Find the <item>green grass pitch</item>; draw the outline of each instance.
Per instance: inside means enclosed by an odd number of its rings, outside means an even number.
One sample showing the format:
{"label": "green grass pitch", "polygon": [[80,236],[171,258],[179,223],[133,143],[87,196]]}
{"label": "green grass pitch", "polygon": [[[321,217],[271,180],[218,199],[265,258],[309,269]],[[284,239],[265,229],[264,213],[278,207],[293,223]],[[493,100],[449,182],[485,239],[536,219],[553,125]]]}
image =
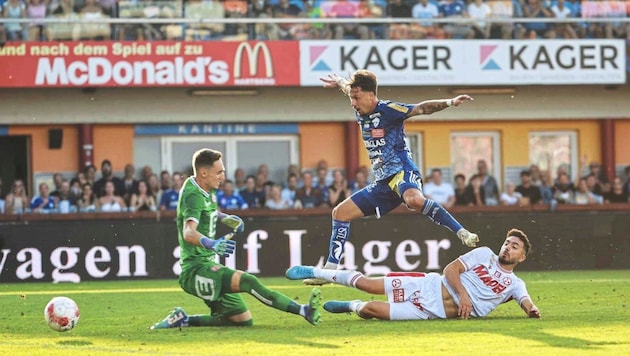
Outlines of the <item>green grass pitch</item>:
{"label": "green grass pitch", "polygon": [[[175,306],[182,306],[189,313],[204,313],[205,308],[202,302],[180,290],[176,280],[147,281],[92,282],[77,284],[51,284],[37,283],[0,285],[0,351],[8,355],[105,355],[109,354],[158,355],[419,355],[497,355],[501,354],[538,355],[630,355],[630,271],[575,271],[571,272],[522,272],[517,274],[527,282],[529,292],[542,313],[542,320],[528,319],[515,302],[502,305],[485,319],[388,322],[360,319],[356,315],[323,313],[322,323],[315,328],[299,317],[266,307],[246,294],[246,300],[254,316],[254,326],[246,328],[191,328],[148,331],[150,325],[160,320]],[[43,310],[48,300],[57,295],[64,295],[74,299],[81,308],[81,317],[77,327],[70,332],[60,333],[48,328],[44,321]],[[299,282],[276,278],[264,278],[262,282],[304,303],[310,290]],[[321,288],[324,299],[356,299],[371,300],[372,296],[350,288],[328,285]]]}

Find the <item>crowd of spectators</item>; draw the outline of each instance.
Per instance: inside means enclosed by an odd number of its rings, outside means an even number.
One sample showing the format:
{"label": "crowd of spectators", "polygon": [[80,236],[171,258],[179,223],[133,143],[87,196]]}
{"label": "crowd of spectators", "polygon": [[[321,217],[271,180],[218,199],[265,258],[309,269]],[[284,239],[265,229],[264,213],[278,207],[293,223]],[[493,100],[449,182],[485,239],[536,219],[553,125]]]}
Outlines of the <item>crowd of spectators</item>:
{"label": "crowd of spectators", "polygon": [[47,213],[64,213],[123,212],[176,210],[180,189],[186,176],[179,172],[170,173],[166,171],[160,172],[160,179],[149,166],[144,166],[141,172],[137,177],[135,167],[131,164],[126,164],[122,178],[113,174],[111,161],[103,160],[100,168],[100,178],[96,180],[97,170],[95,166],[88,166],[71,177],[67,177],[59,173],[52,174],[52,182],[42,181],[38,184],[38,192],[28,196],[23,179],[16,179],[8,192],[3,191],[0,179],[0,214]]}
{"label": "crowd of spectators", "polygon": [[[31,22],[0,24],[0,41],[21,41],[100,39],[134,40],[280,40],[323,39],[410,39],[485,38],[508,39],[545,38],[630,38],[629,22],[506,22],[505,19],[532,18],[580,18],[627,17],[630,9],[625,0],[440,0],[339,0],[335,1],[315,0],[253,0],[249,1],[217,0],[0,0],[1,15],[5,18],[29,18]],[[76,19],[96,19],[111,18],[171,18],[204,19],[203,23],[177,24],[147,23],[112,25],[101,23],[72,23]],[[296,19],[296,23],[239,23],[223,23],[207,21],[214,19],[261,18]],[[418,19],[417,21],[394,23],[363,23],[352,20],[364,18],[395,18]],[[341,23],[300,23],[300,18],[341,18],[349,21]],[[69,20],[59,23],[45,24],[40,20],[47,17]],[[437,23],[431,19],[455,19],[452,23]]]}
{"label": "crowd of spectators", "polygon": [[[37,194],[27,195],[23,179],[13,181],[10,189],[4,190],[0,179],[0,214],[51,213],[127,212],[176,210],[180,190],[189,173],[161,171],[159,176],[148,166],[143,167],[138,176],[133,164],[126,164],[122,178],[113,175],[111,162],[105,159],[100,166],[100,178],[96,179],[97,171],[94,166],[87,167],[72,177],[65,177],[60,173],[53,174],[51,186],[46,182],[39,183]],[[630,165],[625,168],[625,177],[616,176],[611,183],[607,180],[598,163],[593,162],[582,169],[578,178],[572,182],[564,166],[559,167],[553,180],[550,172],[533,165],[520,173],[520,182],[506,182],[504,191],[500,192],[496,179],[488,174],[488,165],[483,159],[477,162],[477,172],[467,179],[463,174],[455,174],[452,184],[443,180],[442,171],[438,168],[433,169],[423,179],[423,191],[426,196],[438,202],[448,209],[454,206],[521,206],[549,205],[553,211],[560,204],[593,204],[630,203]],[[348,180],[343,170],[329,168],[326,160],[321,160],[316,167],[301,170],[295,165],[289,165],[285,181],[275,182],[270,179],[268,166],[262,163],[255,172],[248,172],[238,167],[232,176],[228,176],[217,194],[217,202],[221,210],[269,209],[276,210],[293,209],[332,208],[357,191],[370,184],[368,167],[362,166],[355,172],[353,180]]]}
{"label": "crowd of spectators", "polygon": [[467,185],[466,178],[463,174],[457,174],[454,178],[455,186],[442,182],[442,173],[440,169],[433,169],[428,183],[423,187],[425,195],[439,202],[448,208],[455,205],[466,206],[519,206],[550,205],[553,211],[559,204],[574,204],[578,205],[593,204],[630,203],[630,165],[625,168],[626,177],[615,176],[612,183],[603,174],[600,163],[593,162],[582,169],[580,175],[572,182],[565,166],[560,166],[556,173],[556,178],[552,179],[551,172],[541,169],[536,165],[532,165],[527,169],[520,172],[520,182],[506,182],[504,191],[500,193],[496,180],[487,171],[487,163],[481,159],[477,164],[477,173],[471,176]]}

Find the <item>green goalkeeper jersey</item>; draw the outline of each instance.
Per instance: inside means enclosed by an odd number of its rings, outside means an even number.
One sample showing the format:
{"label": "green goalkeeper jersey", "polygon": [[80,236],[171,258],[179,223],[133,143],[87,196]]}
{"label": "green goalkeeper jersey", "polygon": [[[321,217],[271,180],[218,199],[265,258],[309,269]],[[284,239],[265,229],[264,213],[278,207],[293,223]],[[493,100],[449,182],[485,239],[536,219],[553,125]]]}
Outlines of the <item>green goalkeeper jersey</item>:
{"label": "green goalkeeper jersey", "polygon": [[184,225],[187,220],[195,220],[198,224],[197,231],[210,238],[215,238],[218,213],[218,208],[216,194],[216,189],[209,192],[204,191],[197,183],[193,177],[189,177],[184,183],[180,193],[177,209],[177,221],[178,237],[181,253],[180,258],[182,270],[185,270],[200,263],[205,262],[209,260],[214,261],[216,254],[211,250],[196,246],[186,242],[183,237]]}

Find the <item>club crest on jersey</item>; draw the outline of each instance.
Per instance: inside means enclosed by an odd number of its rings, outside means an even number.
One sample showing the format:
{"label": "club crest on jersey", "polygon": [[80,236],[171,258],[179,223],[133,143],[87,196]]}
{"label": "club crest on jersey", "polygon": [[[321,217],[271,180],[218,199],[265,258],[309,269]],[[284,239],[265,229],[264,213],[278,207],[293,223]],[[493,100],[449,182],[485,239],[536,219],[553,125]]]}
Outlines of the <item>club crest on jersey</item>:
{"label": "club crest on jersey", "polygon": [[392,287],[397,288],[399,288],[401,285],[401,280],[399,279],[393,279],[392,282]]}
{"label": "club crest on jersey", "polygon": [[[378,117],[372,118],[372,115],[369,117],[373,120],[371,120],[374,127],[378,127],[380,123],[380,118]],[[380,115],[380,113],[376,113],[378,114],[379,117]],[[372,114],[375,115],[377,114]]]}
{"label": "club crest on jersey", "polygon": [[500,278],[501,276],[501,272],[497,271],[494,272],[494,277],[496,278]]}
{"label": "club crest on jersey", "polygon": [[383,138],[385,135],[384,129],[376,129],[376,128],[371,130],[371,137],[374,138]]}

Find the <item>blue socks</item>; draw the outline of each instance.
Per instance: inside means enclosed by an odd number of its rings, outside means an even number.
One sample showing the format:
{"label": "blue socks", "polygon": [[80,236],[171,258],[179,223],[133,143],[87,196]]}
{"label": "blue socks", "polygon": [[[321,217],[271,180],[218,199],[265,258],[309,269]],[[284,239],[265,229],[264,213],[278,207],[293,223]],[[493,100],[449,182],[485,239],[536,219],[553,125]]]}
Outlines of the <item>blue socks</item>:
{"label": "blue socks", "polygon": [[462,229],[462,225],[445,209],[438,203],[430,199],[425,199],[424,206],[423,204],[422,214],[426,215],[429,219],[438,225],[444,226],[453,232],[457,232]]}
{"label": "blue socks", "polygon": [[330,241],[329,254],[327,261],[328,263],[332,263],[338,265],[343,255],[345,243],[349,236],[350,222],[346,222],[333,219],[332,233]]}
{"label": "blue socks", "polygon": [[[335,266],[339,264],[344,252],[345,243],[349,237],[350,227],[350,222],[341,221],[333,219],[331,239],[330,237],[329,255],[327,261],[327,265],[333,264]],[[425,199],[425,200],[422,210],[422,214],[426,215],[429,219],[438,225],[443,226],[456,233],[464,227],[445,209],[438,203],[430,199]]]}

